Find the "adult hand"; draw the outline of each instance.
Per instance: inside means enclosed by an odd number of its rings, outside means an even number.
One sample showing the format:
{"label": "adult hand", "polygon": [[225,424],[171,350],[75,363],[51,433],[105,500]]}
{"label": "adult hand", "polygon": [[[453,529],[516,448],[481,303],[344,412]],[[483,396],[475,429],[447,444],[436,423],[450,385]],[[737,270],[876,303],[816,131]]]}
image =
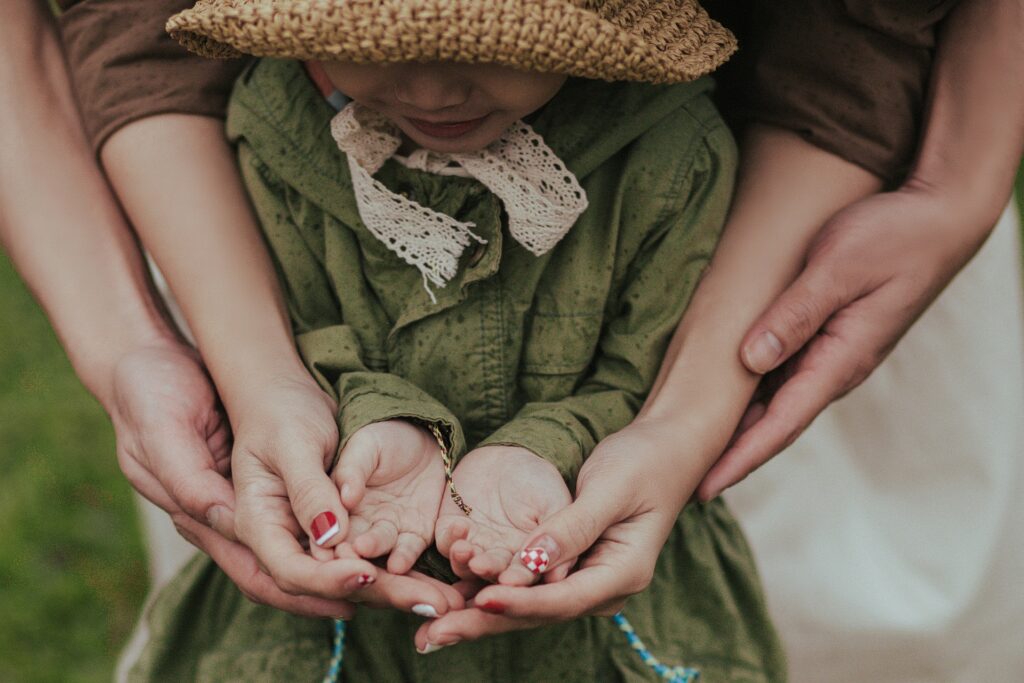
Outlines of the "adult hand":
{"label": "adult hand", "polygon": [[580,560],[578,568],[561,581],[530,586],[491,585],[476,594],[470,607],[421,625],[415,636],[416,648],[425,653],[457,642],[592,615],[610,615],[619,611],[628,597],[645,589],[652,579],[656,561],[677,516],[702,474],[699,468],[686,468],[676,457],[680,435],[678,425],[638,421],[600,442],[578,474],[576,501],[539,525],[522,545],[522,549],[541,546],[549,555],[549,574]]}
{"label": "adult hand", "polygon": [[966,197],[911,182],[897,191],[873,195],[838,212],[822,229],[809,250],[805,269],[751,327],[742,344],[741,358],[753,373],[767,374],[730,447],[707,474],[697,491],[701,500],[709,500],[736,483],[793,442],[825,407],[863,382],[896,345],[900,338],[985,241],[999,215],[990,208],[978,211]]}
{"label": "adult hand", "polygon": [[294,613],[315,617],[350,617],[355,607],[345,601],[287,595],[261,570],[254,554],[246,547],[234,541],[234,492],[226,476],[229,468],[230,432],[217,404],[215,392],[194,351],[185,345],[168,342],[130,351],[115,366],[110,400],[105,402],[115,428],[119,465],[131,484],[144,496],[169,513],[181,535],[209,555],[251,600]]}
{"label": "adult hand", "polygon": [[251,549],[278,586],[287,593],[339,599],[374,582],[378,569],[360,558],[328,559],[333,553],[315,559],[302,545],[307,538],[312,545],[320,545],[333,536],[344,538],[347,532],[347,519],[337,488],[325,472],[339,444],[334,402],[307,376],[285,376],[263,381],[249,393],[247,402],[232,407],[235,439],[231,455],[231,468],[236,497],[235,529],[240,541]]}
{"label": "adult hand", "polygon": [[[289,594],[335,600],[352,596],[352,600],[413,611],[429,609],[426,614],[443,614],[462,597],[425,577],[390,574],[357,555],[348,542],[350,531],[338,487],[325,472],[337,449],[338,439],[334,402],[306,376],[287,376],[264,384],[252,393],[252,399],[234,415],[236,437],[231,456],[232,476],[237,500],[235,526],[240,541],[249,547],[280,589]],[[318,521],[327,512],[331,513],[338,530],[325,533]],[[444,474],[435,482],[433,521]],[[436,448],[436,441],[430,436],[427,443]],[[357,524],[356,533],[364,530]]]}

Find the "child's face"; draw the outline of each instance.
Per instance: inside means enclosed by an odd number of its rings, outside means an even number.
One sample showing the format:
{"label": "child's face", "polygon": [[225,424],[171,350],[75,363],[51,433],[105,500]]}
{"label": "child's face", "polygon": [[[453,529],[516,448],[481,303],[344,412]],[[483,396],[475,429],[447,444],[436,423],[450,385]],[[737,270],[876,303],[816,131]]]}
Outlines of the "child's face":
{"label": "child's face", "polygon": [[511,68],[493,64],[425,63],[402,63],[386,65],[360,65],[343,62],[323,62],[323,69],[337,89],[354,100],[387,116],[416,145],[439,152],[467,152],[479,150],[496,140],[515,121],[537,110],[554,96],[566,80],[564,75],[517,71]]}

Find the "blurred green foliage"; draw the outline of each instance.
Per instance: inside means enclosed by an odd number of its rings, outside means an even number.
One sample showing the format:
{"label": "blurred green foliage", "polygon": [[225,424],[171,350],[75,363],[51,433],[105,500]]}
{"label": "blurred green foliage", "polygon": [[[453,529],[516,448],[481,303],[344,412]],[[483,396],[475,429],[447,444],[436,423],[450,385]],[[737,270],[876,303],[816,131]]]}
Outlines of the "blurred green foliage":
{"label": "blurred green foliage", "polygon": [[0,681],[11,683],[110,681],[119,650],[133,626],[149,580],[129,488],[116,463],[112,429],[102,409],[77,381],[43,314],[23,286],[7,259],[0,253]]}

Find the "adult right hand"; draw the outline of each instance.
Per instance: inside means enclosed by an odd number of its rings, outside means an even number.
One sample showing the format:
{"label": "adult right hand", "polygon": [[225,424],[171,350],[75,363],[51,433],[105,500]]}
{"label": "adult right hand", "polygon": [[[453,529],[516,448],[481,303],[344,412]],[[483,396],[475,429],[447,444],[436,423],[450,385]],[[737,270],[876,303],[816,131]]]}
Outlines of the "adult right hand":
{"label": "adult right hand", "polygon": [[235,495],[227,476],[231,443],[229,427],[217,403],[216,394],[194,350],[181,344],[166,342],[136,349],[124,355],[114,369],[111,400],[104,402],[116,429],[118,461],[123,472],[135,489],[170,515],[180,534],[209,555],[251,600],[297,614],[314,617],[351,617],[355,607],[343,600],[291,595],[282,591],[260,565],[252,551],[235,540],[234,522]]}
{"label": "adult right hand", "polygon": [[[687,459],[676,457],[681,436],[678,423],[639,420],[599,443],[579,472],[576,501],[542,522],[519,548],[543,548],[550,558],[546,573],[561,576],[579,560],[579,566],[564,579],[530,586],[490,585],[476,593],[471,607],[423,624],[415,635],[415,646],[423,653],[462,641],[574,619],[586,615],[609,616],[619,611],[628,597],[645,589],[652,579],[657,558],[678,515],[703,474],[699,458]],[[517,552],[512,562],[521,562]]]}

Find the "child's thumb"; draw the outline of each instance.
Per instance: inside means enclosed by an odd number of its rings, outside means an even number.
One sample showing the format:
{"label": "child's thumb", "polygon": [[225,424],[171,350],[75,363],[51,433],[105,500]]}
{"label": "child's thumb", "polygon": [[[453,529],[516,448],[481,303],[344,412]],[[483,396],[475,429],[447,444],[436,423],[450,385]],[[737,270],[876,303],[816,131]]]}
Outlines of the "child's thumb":
{"label": "child's thumb", "polygon": [[608,527],[615,523],[617,510],[595,495],[587,495],[584,490],[575,501],[546,520],[536,528],[499,578],[499,583],[507,585],[529,585],[545,574],[548,581],[558,581],[566,576],[578,557],[588,550]]}

